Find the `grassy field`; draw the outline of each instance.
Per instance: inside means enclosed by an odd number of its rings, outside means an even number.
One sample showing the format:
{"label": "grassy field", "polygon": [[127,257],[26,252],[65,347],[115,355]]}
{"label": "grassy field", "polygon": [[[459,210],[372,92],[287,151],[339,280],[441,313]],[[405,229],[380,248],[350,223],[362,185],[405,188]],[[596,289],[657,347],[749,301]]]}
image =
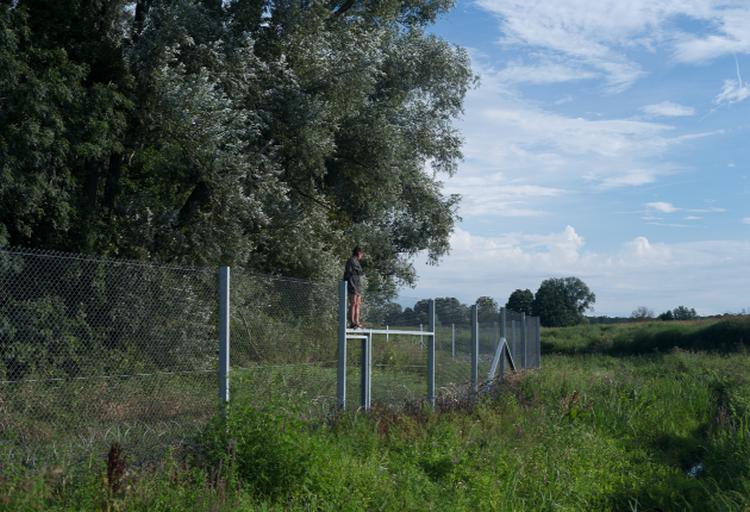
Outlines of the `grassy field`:
{"label": "grassy field", "polygon": [[416,403],[397,409],[382,405],[366,415],[351,413],[315,421],[281,393],[253,403],[251,373],[233,402],[225,422],[217,418],[201,435],[152,466],[135,466],[127,450],[108,462],[93,458],[85,464],[29,470],[20,465],[5,466],[0,477],[0,510],[610,510],[748,510],[750,504],[750,356],[745,352],[750,339],[750,318],[710,322],[637,324],[550,329],[542,333],[545,353],[541,369],[510,376],[475,404],[460,397],[445,401],[436,414]]}

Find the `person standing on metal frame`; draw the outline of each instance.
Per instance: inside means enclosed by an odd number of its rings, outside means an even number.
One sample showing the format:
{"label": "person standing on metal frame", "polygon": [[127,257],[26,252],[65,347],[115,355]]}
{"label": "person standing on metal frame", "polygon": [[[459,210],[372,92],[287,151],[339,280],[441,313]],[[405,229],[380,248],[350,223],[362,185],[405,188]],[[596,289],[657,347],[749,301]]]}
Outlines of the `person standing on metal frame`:
{"label": "person standing on metal frame", "polygon": [[352,255],[345,264],[344,279],[347,283],[347,290],[349,301],[349,315],[350,327],[355,329],[363,327],[360,318],[362,298],[361,287],[361,277],[363,273],[362,267],[360,262],[364,259],[365,254],[361,247],[357,246],[352,251]]}

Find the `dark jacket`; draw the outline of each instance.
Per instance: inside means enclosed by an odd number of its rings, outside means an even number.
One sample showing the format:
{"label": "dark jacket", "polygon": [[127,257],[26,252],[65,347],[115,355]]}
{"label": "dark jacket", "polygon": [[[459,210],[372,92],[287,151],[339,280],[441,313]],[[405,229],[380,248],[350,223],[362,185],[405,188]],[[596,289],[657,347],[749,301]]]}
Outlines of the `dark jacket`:
{"label": "dark jacket", "polygon": [[347,283],[348,293],[351,295],[361,295],[361,276],[364,274],[360,263],[356,256],[353,256],[346,262],[344,275],[344,279]]}

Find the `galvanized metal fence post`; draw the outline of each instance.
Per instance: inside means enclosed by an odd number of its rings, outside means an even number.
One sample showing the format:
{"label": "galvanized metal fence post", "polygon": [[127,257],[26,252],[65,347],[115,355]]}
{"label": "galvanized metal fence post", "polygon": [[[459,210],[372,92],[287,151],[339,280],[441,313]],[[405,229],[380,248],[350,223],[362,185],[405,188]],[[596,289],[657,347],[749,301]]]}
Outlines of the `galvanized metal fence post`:
{"label": "galvanized metal fence post", "polygon": [[515,313],[511,315],[510,328],[510,333],[512,341],[512,348],[511,352],[515,361],[517,361],[516,365],[520,361],[519,352],[520,350],[518,337],[517,322],[513,317]]}
{"label": "galvanized metal fence post", "polygon": [[[423,335],[420,334],[419,341],[420,347],[422,349],[424,349],[424,339]],[[420,333],[423,331],[423,325],[421,322],[419,325],[419,329]]]}
{"label": "galvanized metal fence post", "polygon": [[227,266],[221,266],[218,271],[219,326],[219,363],[218,367],[219,389],[219,396],[222,404],[228,403],[230,398],[230,385],[229,381],[230,363],[229,359],[230,355],[230,268]]}
{"label": "galvanized metal fence post", "polygon": [[340,281],[338,290],[339,298],[338,325],[338,354],[337,377],[337,407],[342,410],[346,408],[346,378],[347,364],[346,360],[347,344],[347,283],[344,281]]}
{"label": "galvanized metal fence post", "polygon": [[428,338],[427,390],[427,399],[433,408],[435,405],[435,371],[436,363],[435,359],[436,351],[436,332],[435,309],[435,303],[434,299],[430,299],[428,303],[428,327],[430,334]]}
{"label": "galvanized metal fence post", "polygon": [[471,306],[471,388],[473,396],[478,395],[478,370],[479,348],[479,336],[478,313],[478,309],[476,304]]}
{"label": "galvanized metal fence post", "polygon": [[507,319],[506,309],[507,308],[503,307],[500,310],[500,337],[502,338],[506,338],[507,341],[507,331],[506,327]]}
{"label": "galvanized metal fence post", "polygon": [[451,348],[452,358],[455,358],[455,323],[451,323]]}
{"label": "galvanized metal fence post", "polygon": [[371,406],[371,391],[372,359],[372,334],[370,333],[362,340],[361,365],[361,406],[363,410],[369,410]]}
{"label": "galvanized metal fence post", "polygon": [[[510,351],[509,350],[510,345],[509,345],[507,329],[507,315],[505,307],[501,307],[500,312],[500,339],[505,340],[506,346],[506,350]],[[504,379],[504,371],[506,362],[506,358],[504,354],[501,356],[499,372],[500,370],[500,380]]]}
{"label": "galvanized metal fence post", "polygon": [[537,349],[537,368],[541,368],[541,331],[540,316],[535,317],[536,331],[536,339],[535,341]]}
{"label": "galvanized metal fence post", "polygon": [[525,369],[527,368],[528,336],[528,333],[526,317],[525,313],[521,312],[521,340],[522,344],[521,353],[521,367]]}

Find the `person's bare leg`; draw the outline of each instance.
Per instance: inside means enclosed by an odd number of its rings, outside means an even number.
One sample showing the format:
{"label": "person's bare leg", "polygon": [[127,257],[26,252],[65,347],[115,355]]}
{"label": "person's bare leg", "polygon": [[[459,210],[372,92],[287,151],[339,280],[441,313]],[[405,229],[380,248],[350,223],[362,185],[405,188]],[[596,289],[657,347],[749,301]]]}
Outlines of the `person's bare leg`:
{"label": "person's bare leg", "polygon": [[349,321],[351,327],[356,327],[355,316],[355,314],[356,296],[350,296],[349,303],[349,309],[348,313]]}
{"label": "person's bare leg", "polygon": [[360,321],[361,299],[361,295],[355,295],[354,299],[353,310],[353,322],[358,328],[360,325]]}

